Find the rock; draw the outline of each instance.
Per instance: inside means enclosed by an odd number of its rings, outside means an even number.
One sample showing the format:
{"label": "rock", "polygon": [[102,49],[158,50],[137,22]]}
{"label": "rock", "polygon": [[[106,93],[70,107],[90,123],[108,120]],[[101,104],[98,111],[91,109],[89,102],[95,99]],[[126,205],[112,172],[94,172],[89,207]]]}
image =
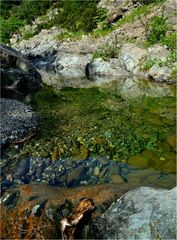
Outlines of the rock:
{"label": "rock", "polygon": [[89,155],[89,151],[85,145],[81,145],[79,149],[78,148],[74,149],[73,153],[72,151],[73,157],[73,159],[76,161],[81,161],[87,159]]}
{"label": "rock", "polygon": [[171,78],[172,73],[172,69],[171,69],[168,67],[167,66],[161,67],[156,64],[154,65],[153,65],[151,69],[149,71],[149,76],[153,78],[154,80],[162,82],[173,82],[177,80],[173,80],[171,79],[172,77]]}
{"label": "rock", "polygon": [[134,6],[131,1],[124,2],[126,1],[122,0],[114,0],[110,1],[104,0],[100,0],[97,6],[99,8],[103,8],[107,10],[107,19],[109,23],[113,23],[117,21],[123,17],[127,11],[130,12],[134,7]]}
{"label": "rock", "polygon": [[139,154],[141,153],[138,154],[134,156],[131,156],[128,160],[128,164],[134,166],[145,169],[149,167],[150,167],[150,157],[143,154]]}
{"label": "rock", "polygon": [[[104,212],[110,204],[124,193],[129,190],[127,185],[121,185],[117,186],[112,184],[89,186],[66,189],[54,187],[48,185],[35,183],[31,185],[18,185],[14,188],[10,190],[8,195],[5,193],[1,203],[1,231],[0,235],[1,239],[40,239],[61,239],[59,224],[62,219],[70,214],[72,210],[72,206],[78,204],[80,200],[86,197],[93,199],[94,203],[97,208],[96,214],[97,216]],[[19,196],[12,201],[7,199],[13,194]],[[41,207],[40,218],[37,212]],[[26,223],[31,223],[31,225],[26,225]],[[33,214],[30,213],[32,209]]]}
{"label": "rock", "polygon": [[16,100],[2,98],[0,102],[1,114],[0,136],[1,138],[0,143],[3,144],[20,141],[20,140],[24,140],[22,142],[26,140],[36,132],[37,125],[38,125],[37,121],[37,117],[34,113],[30,107]]}
{"label": "rock", "polygon": [[71,187],[72,186],[81,180],[81,177],[83,173],[84,175],[85,167],[83,165],[79,166],[80,167],[74,169],[70,172],[68,174],[67,181],[67,185]]}
{"label": "rock", "polygon": [[121,239],[119,240],[128,239],[154,239],[158,238],[165,239],[176,239],[176,213],[177,189],[176,187],[170,190],[166,190],[150,188],[146,187],[142,187],[129,192],[124,195],[114,203],[111,206],[106,213],[105,213],[97,220],[93,226],[93,234],[94,239]]}
{"label": "rock", "polygon": [[121,176],[115,174],[111,175],[111,177],[112,183],[117,184],[124,183],[125,182],[123,178]]}
{"label": "rock", "polygon": [[102,76],[117,76],[117,77],[121,76],[125,76],[129,75],[129,73],[123,69],[118,65],[119,63],[117,59],[111,59],[107,61],[104,61],[104,60],[100,58],[96,58],[89,63],[88,68],[88,76],[90,77],[95,75]]}
{"label": "rock", "polygon": [[168,144],[169,144],[172,149],[172,150],[177,152],[176,141],[176,134],[174,134],[170,135],[167,139]]}
{"label": "rock", "polygon": [[100,174],[100,168],[99,167],[95,167],[94,170],[94,175],[97,176]]}
{"label": "rock", "polygon": [[140,64],[141,60],[147,56],[148,54],[147,50],[144,49],[136,46],[136,45],[127,43],[123,45],[119,55],[119,65],[124,69],[128,71],[133,72],[134,69]]}
{"label": "rock", "polygon": [[165,46],[161,46],[157,44],[153,45],[152,47],[148,48],[149,56],[151,60],[158,59],[162,61],[166,61],[167,58],[169,54],[169,52]]}
{"label": "rock", "polygon": [[18,52],[15,50],[11,48],[1,44],[0,47],[1,69],[1,82],[2,96],[7,98],[6,93],[7,91],[11,91],[16,93],[18,92],[25,95],[39,88],[41,84],[41,77],[40,75],[32,64],[27,60]]}

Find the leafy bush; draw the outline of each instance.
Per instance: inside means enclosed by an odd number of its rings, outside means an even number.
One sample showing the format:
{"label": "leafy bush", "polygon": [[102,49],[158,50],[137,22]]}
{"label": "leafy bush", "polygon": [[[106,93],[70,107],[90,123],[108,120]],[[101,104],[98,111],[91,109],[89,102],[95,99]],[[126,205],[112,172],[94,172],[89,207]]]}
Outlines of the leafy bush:
{"label": "leafy bush", "polygon": [[172,79],[176,79],[177,77],[177,67],[175,67],[172,72],[172,76],[171,74]]}
{"label": "leafy bush", "polygon": [[0,27],[1,31],[0,36],[0,41],[6,43],[8,43],[11,36],[14,32],[18,31],[18,29],[26,24],[27,24],[31,23],[34,19],[41,15],[45,14],[47,10],[50,6],[51,4],[51,0],[39,1],[28,0],[18,1],[10,1],[2,0],[1,3],[1,10]]}
{"label": "leafy bush", "polygon": [[102,58],[104,60],[111,59],[109,58],[114,58],[118,57],[119,52],[119,48],[117,46],[117,36],[115,36],[115,38],[113,42],[109,44],[110,43],[105,44],[105,45],[101,51],[99,50],[95,51],[93,55],[93,59],[98,58]]}
{"label": "leafy bush", "polygon": [[142,70],[147,71],[154,65],[156,64],[157,65],[160,67],[167,66],[171,68],[172,68],[174,63],[177,62],[177,55],[176,51],[171,51],[169,55],[168,56],[165,61],[163,61],[160,59],[151,59],[146,61],[142,67]]}
{"label": "leafy bush", "polygon": [[177,33],[175,32],[176,33],[172,33],[164,37],[164,39],[160,42],[165,45],[170,49],[172,49],[172,50],[177,48],[177,41],[176,43],[177,39]]}
{"label": "leafy bush", "polygon": [[62,0],[60,3],[60,9],[62,8],[59,15],[57,16],[55,20],[58,25],[71,31],[80,31],[89,32],[93,30],[96,26],[96,24],[93,20],[93,19],[97,14],[97,9],[96,4],[99,0],[88,1],[76,0],[70,1],[66,0]]}
{"label": "leafy bush", "polygon": [[147,38],[147,40],[150,44],[154,44],[159,42],[160,41],[162,42],[164,39],[169,28],[166,22],[166,19],[164,17],[160,16],[156,16],[152,18],[151,21],[150,25],[151,29],[149,34]]}

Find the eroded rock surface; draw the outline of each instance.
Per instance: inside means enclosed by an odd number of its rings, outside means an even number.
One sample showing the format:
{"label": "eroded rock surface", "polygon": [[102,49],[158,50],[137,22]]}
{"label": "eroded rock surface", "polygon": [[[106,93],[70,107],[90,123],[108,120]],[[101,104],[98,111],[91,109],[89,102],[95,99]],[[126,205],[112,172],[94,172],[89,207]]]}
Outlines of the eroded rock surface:
{"label": "eroded rock surface", "polygon": [[114,203],[111,206],[107,212],[95,223],[94,227],[94,231],[95,239],[126,239],[130,240],[137,239],[171,239],[171,240],[176,239],[176,211],[177,191],[176,187],[171,190],[166,190],[142,187],[131,191],[130,191],[123,196]]}

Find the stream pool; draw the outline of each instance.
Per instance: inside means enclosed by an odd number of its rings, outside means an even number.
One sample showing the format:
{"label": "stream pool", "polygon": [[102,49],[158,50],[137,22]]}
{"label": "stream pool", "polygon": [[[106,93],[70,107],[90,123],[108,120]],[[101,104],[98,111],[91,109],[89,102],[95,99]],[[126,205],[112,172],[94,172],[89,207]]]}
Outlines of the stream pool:
{"label": "stream pool", "polygon": [[[176,180],[175,176],[176,170],[176,109],[175,86],[169,86],[170,91],[166,94],[156,94],[156,89],[153,89],[153,94],[140,94],[132,96],[122,94],[117,82],[99,87],[97,86],[84,88],[64,88],[61,90],[46,86],[40,89],[34,96],[33,101],[33,105],[40,118],[40,126],[38,132],[37,137],[26,143],[21,149],[11,151],[14,155],[14,151],[18,151],[19,158],[32,157],[50,159],[52,163],[61,162],[62,159],[80,164],[82,162],[88,166],[87,162],[92,162],[93,159],[102,159],[110,162],[112,170],[117,162],[120,168],[120,163],[133,169],[132,181],[136,181],[138,174],[141,175],[139,182],[142,182],[143,175],[154,176],[155,172],[159,175],[151,178],[151,184],[161,176],[165,176],[166,185],[161,185],[168,188],[175,185]],[[104,181],[99,175],[105,168],[100,169],[102,165],[94,166],[90,174],[94,175],[98,178],[89,183],[103,183],[108,182],[119,183],[120,179],[116,178],[116,174],[120,176],[120,172],[109,170],[109,180]],[[83,184],[87,184],[88,182],[82,180]],[[146,88],[148,83],[145,83]]]}

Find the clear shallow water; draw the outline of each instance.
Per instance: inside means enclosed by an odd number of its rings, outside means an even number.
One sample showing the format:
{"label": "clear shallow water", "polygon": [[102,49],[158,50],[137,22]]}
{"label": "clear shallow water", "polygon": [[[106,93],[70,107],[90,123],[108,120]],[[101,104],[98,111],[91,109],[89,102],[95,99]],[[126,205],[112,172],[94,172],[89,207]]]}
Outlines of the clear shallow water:
{"label": "clear shallow water", "polygon": [[[72,161],[81,161],[85,159],[93,159],[102,158],[114,162],[124,163],[137,168],[137,173],[132,173],[130,182],[136,182],[138,178],[139,184],[142,184],[145,178],[153,176],[155,171],[159,174],[150,180],[151,184],[162,176],[165,176],[166,186],[167,187],[173,186],[175,183],[174,173],[176,172],[176,132],[175,117],[176,109],[175,88],[164,85],[162,86],[152,83],[151,85],[146,81],[141,81],[138,86],[136,80],[136,84],[132,84],[126,85],[121,82],[110,84],[103,87],[79,88],[65,88],[61,90],[57,90],[50,87],[46,87],[40,90],[34,97],[34,106],[36,110],[41,117],[41,123],[38,135],[35,139],[27,143],[18,153],[22,160],[25,156],[32,156],[45,158],[49,158],[53,161],[59,161],[59,159],[69,159]],[[110,181],[118,183],[119,179],[111,175],[119,175],[119,173],[110,173]],[[141,169],[142,177],[136,177],[141,175],[139,169]],[[169,174],[169,180],[165,175]],[[99,179],[94,183],[100,183]]]}

